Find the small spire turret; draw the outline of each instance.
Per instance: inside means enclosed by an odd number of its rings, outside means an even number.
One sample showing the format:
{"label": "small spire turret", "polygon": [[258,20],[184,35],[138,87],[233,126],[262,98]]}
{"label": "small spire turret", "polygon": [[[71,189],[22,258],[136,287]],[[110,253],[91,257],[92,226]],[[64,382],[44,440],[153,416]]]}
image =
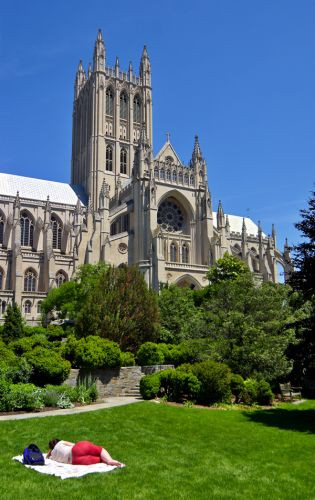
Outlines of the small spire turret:
{"label": "small spire turret", "polygon": [[119,77],[119,68],[120,70],[119,60],[118,56],[116,56],[115,69],[115,76],[118,77]]}
{"label": "small spire turret", "polygon": [[195,135],[194,149],[193,150],[191,163],[194,165],[199,162],[201,163],[203,159],[199,143],[198,135]]}
{"label": "small spire turret", "polygon": [[222,203],[220,199],[219,202],[217,214],[217,229],[222,229],[224,226],[225,228],[225,218]]}
{"label": "small spire turret", "polygon": [[141,58],[140,65],[139,74],[143,81],[143,85],[147,86],[151,86],[151,67],[146,45],[144,45],[144,46]]}
{"label": "small spire turret", "polygon": [[91,63],[89,63],[88,70],[88,78],[89,80],[92,74],[92,67]]}
{"label": "small spire turret", "polygon": [[128,73],[129,81],[132,81],[133,71],[132,63],[131,61],[129,62]]}
{"label": "small spire turret", "polygon": [[102,35],[101,29],[99,29],[94,49],[93,62],[93,70],[96,71],[104,71],[105,67],[105,47]]}

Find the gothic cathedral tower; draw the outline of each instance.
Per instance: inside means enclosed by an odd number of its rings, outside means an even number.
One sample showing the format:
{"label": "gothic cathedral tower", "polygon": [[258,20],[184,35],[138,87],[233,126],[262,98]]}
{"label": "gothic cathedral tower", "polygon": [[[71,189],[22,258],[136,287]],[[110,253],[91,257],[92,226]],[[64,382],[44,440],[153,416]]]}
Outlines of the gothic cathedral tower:
{"label": "gothic cathedral tower", "polygon": [[95,45],[93,59],[93,68],[90,64],[86,75],[81,60],[76,74],[74,95],[71,184],[82,186],[89,200],[89,205],[94,211],[99,209],[101,191],[104,180],[109,187],[111,198],[122,184],[131,177],[134,160],[135,151],[139,143],[141,128],[145,129],[148,142],[152,148],[152,106],[151,67],[146,47],[144,47],[141,58],[139,76],[134,74],[131,62],[127,73],[121,71],[117,57],[115,67],[107,67],[106,62],[106,52],[101,30],[99,30]]}

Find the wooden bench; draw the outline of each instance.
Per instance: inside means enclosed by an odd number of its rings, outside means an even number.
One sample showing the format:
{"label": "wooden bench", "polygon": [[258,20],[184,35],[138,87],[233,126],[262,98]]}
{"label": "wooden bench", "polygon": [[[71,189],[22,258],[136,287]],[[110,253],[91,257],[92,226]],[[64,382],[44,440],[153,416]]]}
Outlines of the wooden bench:
{"label": "wooden bench", "polygon": [[290,382],[283,384],[279,384],[280,386],[281,396],[283,401],[293,401],[294,399],[301,398],[301,387],[293,387]]}

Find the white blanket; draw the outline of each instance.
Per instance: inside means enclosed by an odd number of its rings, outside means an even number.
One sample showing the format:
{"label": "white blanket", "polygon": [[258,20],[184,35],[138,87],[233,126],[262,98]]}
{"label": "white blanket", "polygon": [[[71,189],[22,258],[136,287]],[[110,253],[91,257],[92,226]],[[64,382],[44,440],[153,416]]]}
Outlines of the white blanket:
{"label": "white blanket", "polygon": [[[41,466],[37,466],[25,465],[25,467],[29,468],[41,473],[56,476],[62,479],[75,478],[83,476],[87,474],[94,473],[102,473],[111,471],[118,467],[114,466],[110,466],[103,463],[100,463],[92,465],[76,465],[60,463],[50,459],[46,459],[46,454],[44,454],[45,460],[45,465]],[[14,460],[18,461],[23,464],[23,456],[19,455],[12,458]]]}

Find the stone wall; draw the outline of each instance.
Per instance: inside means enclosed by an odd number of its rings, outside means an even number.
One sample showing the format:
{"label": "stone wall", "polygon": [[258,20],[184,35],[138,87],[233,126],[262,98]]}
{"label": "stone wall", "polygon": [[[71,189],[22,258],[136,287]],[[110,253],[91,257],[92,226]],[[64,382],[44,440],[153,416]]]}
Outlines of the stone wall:
{"label": "stone wall", "polygon": [[103,399],[107,397],[132,396],[140,396],[139,387],[140,379],[145,375],[157,372],[165,369],[174,368],[174,365],[155,365],[139,367],[141,366],[122,367],[114,369],[93,369],[95,370],[72,369],[67,380],[64,383],[75,387],[77,382],[87,377],[91,377],[96,380],[96,383],[99,395],[99,399]]}

